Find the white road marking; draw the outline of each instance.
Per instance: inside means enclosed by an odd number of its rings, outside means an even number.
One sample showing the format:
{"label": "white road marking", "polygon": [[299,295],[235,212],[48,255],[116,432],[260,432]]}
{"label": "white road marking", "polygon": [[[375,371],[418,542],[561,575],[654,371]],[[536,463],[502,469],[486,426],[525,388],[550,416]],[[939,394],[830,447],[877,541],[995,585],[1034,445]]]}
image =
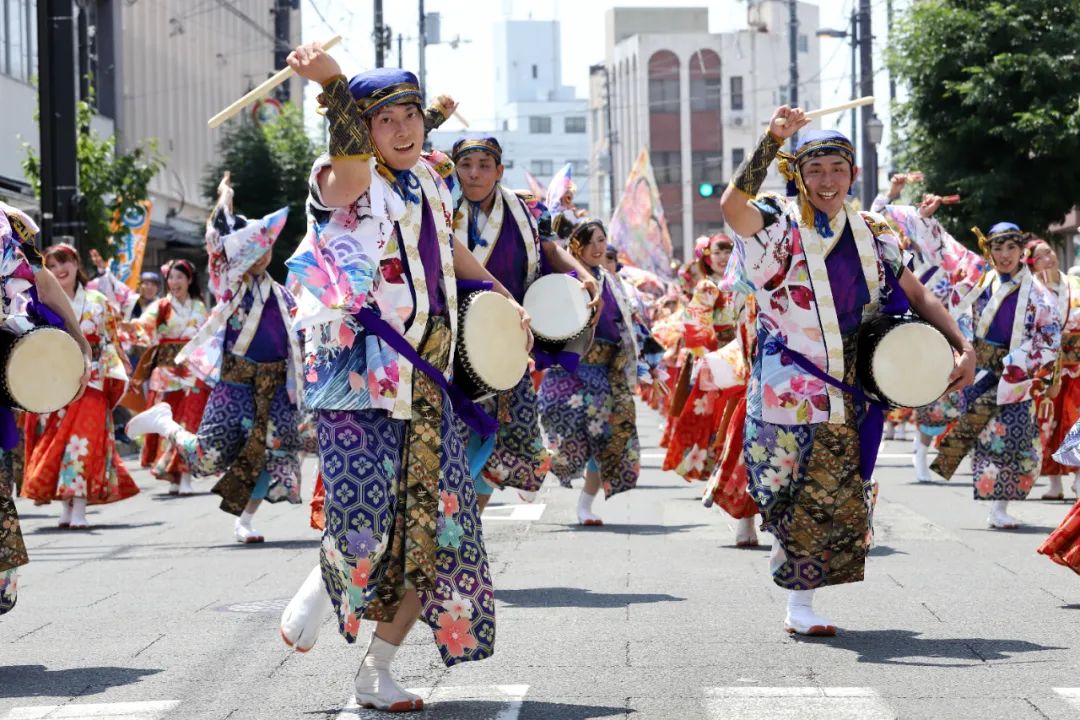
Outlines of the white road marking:
{"label": "white road marking", "polygon": [[[409,688],[408,691],[421,696],[427,704],[475,700],[492,704],[491,714],[484,716],[484,720],[518,720],[523,701],[529,689],[529,685],[481,685],[479,686],[450,686],[435,688]],[[385,713],[373,710],[366,710],[358,707],[353,697],[337,716],[337,720],[354,720],[358,718],[385,719]]]}
{"label": "white road marking", "polygon": [[665,452],[652,453],[644,452],[640,454],[640,459],[663,459],[667,456]]}
{"label": "white road marking", "polygon": [[871,688],[855,687],[736,687],[705,688],[705,702],[711,717],[718,720],[741,717],[766,717],[772,720],[895,720],[898,716]]}
{"label": "white road marking", "polygon": [[5,720],[79,720],[157,720],[178,705],[180,701],[155,701],[97,704],[76,704],[60,706],[46,706],[16,707],[9,712]]}
{"label": "white road marking", "polygon": [[1053,688],[1053,691],[1060,697],[1075,708],[1080,710],[1080,688]]}
{"label": "white road marking", "polygon": [[546,504],[540,503],[526,504],[498,505],[487,507],[481,517],[483,522],[500,520],[515,521],[536,521],[541,518],[546,508]]}

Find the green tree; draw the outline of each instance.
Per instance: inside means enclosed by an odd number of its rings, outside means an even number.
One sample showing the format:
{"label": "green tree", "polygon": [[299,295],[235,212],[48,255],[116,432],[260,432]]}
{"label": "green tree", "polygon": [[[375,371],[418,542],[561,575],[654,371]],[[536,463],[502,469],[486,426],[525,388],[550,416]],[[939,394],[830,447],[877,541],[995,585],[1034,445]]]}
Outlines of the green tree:
{"label": "green tree", "polygon": [[308,177],[318,152],[315,142],[306,133],[301,112],[295,105],[285,104],[281,114],[271,122],[260,124],[248,119],[226,125],[218,147],[218,160],[209,167],[202,183],[201,191],[211,205],[216,201],[218,185],[224,172],[230,170],[234,192],[234,204],[237,211],[250,218],[258,218],[287,205],[290,209],[287,223],[274,247],[270,272],[277,279],[282,280],[286,273],[284,262],[295,249],[306,231],[305,204],[308,192]]}
{"label": "green tree", "polygon": [[1080,92],[1080,2],[1055,0],[922,0],[911,5],[898,24],[889,56],[891,70],[908,86],[909,98],[896,109],[901,141],[900,166],[925,172],[927,188],[941,194],[960,193],[963,203],[943,210],[942,219],[957,237],[971,243],[971,226],[986,228],[1005,219],[1040,233],[1059,220],[1080,200],[1080,110],[1077,105]]}
{"label": "green tree", "polygon": [[[158,153],[155,140],[151,139],[125,153],[117,152],[115,134],[104,137],[90,129],[93,115],[93,90],[89,100],[79,102],[77,108],[77,122],[78,132],[76,150],[78,169],[79,195],[83,233],[79,239],[83,250],[96,249],[106,256],[110,256],[109,241],[113,233],[113,221],[148,198],[148,185],[164,164]],[[27,143],[23,143],[24,155],[23,170],[37,197],[41,198],[41,172],[40,155]]]}

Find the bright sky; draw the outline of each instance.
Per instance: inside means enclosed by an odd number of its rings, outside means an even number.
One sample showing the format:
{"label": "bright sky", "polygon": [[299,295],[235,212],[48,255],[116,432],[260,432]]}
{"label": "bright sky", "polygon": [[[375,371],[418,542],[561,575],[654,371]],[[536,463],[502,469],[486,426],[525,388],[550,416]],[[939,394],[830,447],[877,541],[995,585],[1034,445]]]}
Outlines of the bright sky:
{"label": "bright sky", "polygon": [[[710,7],[710,32],[722,32],[746,27],[747,0],[682,1],[636,0],[426,0],[425,12],[440,12],[442,44],[427,47],[428,85],[433,92],[451,94],[460,104],[461,112],[475,130],[491,129],[494,115],[491,62],[493,57],[492,27],[501,19],[561,20],[563,83],[577,87],[579,97],[587,97],[588,67],[604,59],[604,15],[610,7]],[[344,36],[343,50],[335,52],[347,76],[374,65],[374,48],[371,41],[374,2],[367,0],[305,0],[302,11],[304,40],[325,39],[338,32]],[[821,40],[821,87],[824,106],[847,101],[850,91],[850,47],[845,40],[825,38]],[[384,19],[395,35],[394,48],[385,61],[388,66],[397,66],[396,34],[403,33],[404,67],[416,72],[418,65],[417,27],[418,2],[406,0],[384,0]],[[876,113],[888,124],[888,86],[881,53],[886,37],[885,0],[873,0],[875,39]],[[847,30],[854,0],[809,0],[820,7],[820,26]],[[897,9],[906,7],[910,0],[893,0]],[[462,40],[455,49],[446,43],[458,36]],[[844,129],[850,126],[847,117],[836,116]],[[882,167],[889,157],[883,146]],[[308,91],[308,102],[312,102],[313,91]],[[835,121],[824,121],[829,128]]]}

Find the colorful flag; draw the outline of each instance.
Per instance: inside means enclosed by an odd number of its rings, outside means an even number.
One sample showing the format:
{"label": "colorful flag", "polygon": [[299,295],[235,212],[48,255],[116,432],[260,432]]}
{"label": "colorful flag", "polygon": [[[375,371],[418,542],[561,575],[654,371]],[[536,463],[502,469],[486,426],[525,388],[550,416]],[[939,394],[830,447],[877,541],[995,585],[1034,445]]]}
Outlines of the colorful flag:
{"label": "colorful flag", "polygon": [[113,222],[113,234],[108,242],[112,251],[109,263],[113,276],[133,290],[138,287],[151,221],[152,201],[145,200],[132,207],[121,217],[117,214]]}
{"label": "colorful flag", "polygon": [[642,149],[630,172],[622,196],[614,212],[608,228],[609,241],[617,248],[629,264],[652,272],[664,279],[672,279],[672,243],[647,150]]}
{"label": "colorful flag", "polygon": [[529,171],[525,170],[524,173],[529,192],[540,202],[544,202],[545,200],[546,194],[541,184]]}
{"label": "colorful flag", "polygon": [[548,186],[546,197],[547,206],[551,211],[568,209],[561,206],[561,200],[567,192],[576,192],[576,187],[573,181],[573,168],[571,163],[566,163],[553,177]]}

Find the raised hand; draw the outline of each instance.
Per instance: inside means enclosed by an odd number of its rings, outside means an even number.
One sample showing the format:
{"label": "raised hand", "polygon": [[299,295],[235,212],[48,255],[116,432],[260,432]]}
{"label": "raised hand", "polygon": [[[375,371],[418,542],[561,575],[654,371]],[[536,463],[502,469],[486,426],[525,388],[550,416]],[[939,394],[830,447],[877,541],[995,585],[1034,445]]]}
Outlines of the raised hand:
{"label": "raised hand", "polygon": [[770,119],[769,132],[780,140],[786,140],[793,136],[801,129],[810,123],[811,119],[807,118],[805,112],[799,108],[790,108],[787,104],[777,108]]}
{"label": "raised hand", "polygon": [[313,81],[323,85],[332,79],[342,74],[340,66],[335,59],[324,50],[321,43],[313,42],[299,46],[287,56],[287,63],[299,76]]}

